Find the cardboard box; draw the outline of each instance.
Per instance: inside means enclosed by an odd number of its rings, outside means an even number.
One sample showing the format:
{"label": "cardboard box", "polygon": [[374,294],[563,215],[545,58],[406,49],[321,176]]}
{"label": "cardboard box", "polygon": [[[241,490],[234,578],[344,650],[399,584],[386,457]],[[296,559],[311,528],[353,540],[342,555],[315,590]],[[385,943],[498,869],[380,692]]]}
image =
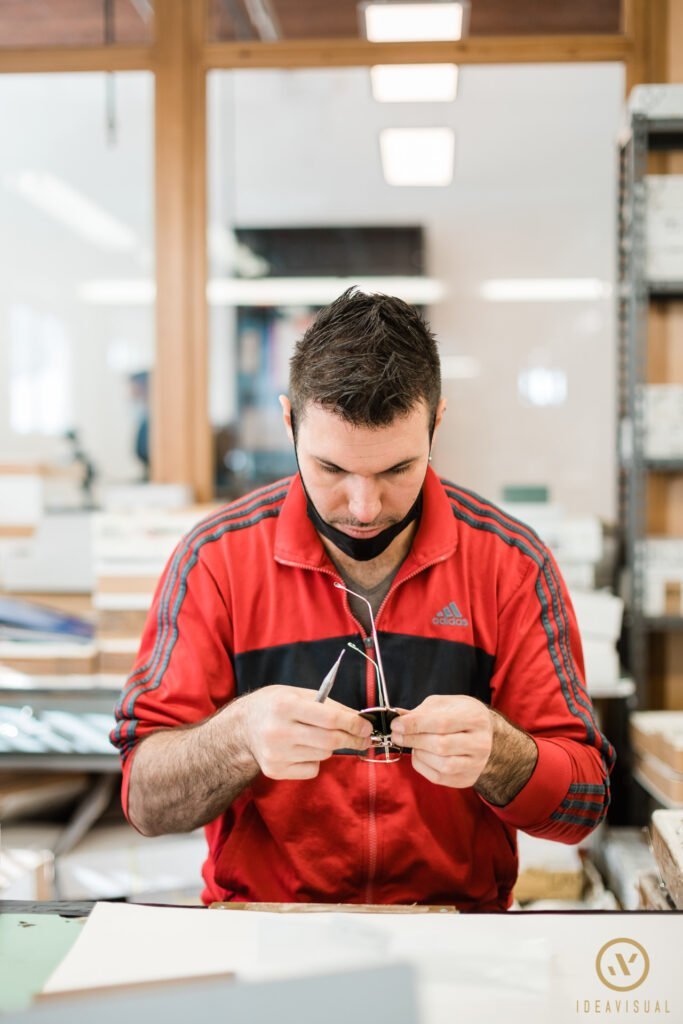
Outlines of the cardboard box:
{"label": "cardboard box", "polygon": [[624,604],[621,599],[608,591],[602,590],[589,592],[569,592],[576,615],[582,638],[586,639],[609,640],[614,645],[620,636],[623,616]]}
{"label": "cardboard box", "polygon": [[662,761],[676,772],[683,773],[683,712],[669,711],[653,711],[649,712],[633,712],[630,717],[631,742],[637,752],[650,755]]}
{"label": "cardboard box", "polygon": [[0,472],[0,525],[4,527],[26,526],[35,527],[43,514],[44,502],[43,478],[38,474],[17,472],[9,472]]}
{"label": "cardboard box", "polygon": [[59,674],[74,675],[95,673],[98,668],[98,650],[96,645],[89,643],[47,642],[0,641],[0,665],[35,676]]}
{"label": "cardboard box", "polygon": [[683,84],[666,84],[638,85],[631,90],[628,101],[628,110],[631,116],[640,114],[653,119],[683,118]]}
{"label": "cardboard box", "polygon": [[527,835],[520,832],[518,836],[519,873],[514,889],[514,898],[520,903],[544,899],[568,900],[573,901],[580,900],[584,889],[585,880],[582,859],[578,848]]}
{"label": "cardboard box", "polygon": [[[647,458],[679,458],[683,453],[683,385],[672,383],[670,384],[649,384],[644,386],[643,392],[645,440],[644,449]],[[682,261],[681,266],[681,279],[683,279],[683,250],[681,250]]]}
{"label": "cardboard box", "polygon": [[683,773],[673,771],[669,766],[659,759],[648,754],[642,754],[636,756],[636,763],[637,769],[654,790],[663,796],[665,802],[669,800],[683,805]]}
{"label": "cardboard box", "polygon": [[127,676],[132,670],[140,643],[140,637],[130,638],[104,638],[99,641],[100,651],[99,662],[100,672],[106,674],[123,674]]}
{"label": "cardboard box", "polygon": [[644,872],[638,877],[639,910],[652,911],[670,911],[674,909],[666,888],[662,888],[658,875],[653,872]]}
{"label": "cardboard box", "polygon": [[588,639],[582,640],[586,680],[589,691],[594,686],[617,682],[621,674],[618,654],[614,642]]}
{"label": "cardboard box", "polygon": [[653,706],[668,710],[683,710],[683,632],[678,631],[654,636],[650,638],[650,678],[651,694]]}
{"label": "cardboard box", "polygon": [[659,872],[667,887],[668,892],[674,904],[679,910],[683,910],[683,810],[656,810],[652,816],[652,845]]}

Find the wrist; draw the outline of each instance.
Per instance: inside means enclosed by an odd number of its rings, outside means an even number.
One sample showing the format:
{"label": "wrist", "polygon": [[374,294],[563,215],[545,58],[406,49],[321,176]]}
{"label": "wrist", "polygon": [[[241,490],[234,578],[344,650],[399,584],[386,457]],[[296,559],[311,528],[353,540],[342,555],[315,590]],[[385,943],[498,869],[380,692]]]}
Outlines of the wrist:
{"label": "wrist", "polygon": [[533,773],[538,757],[538,749],[532,737],[509,721],[495,710],[489,709],[492,727],[491,751],[487,762],[474,787],[477,792],[493,805],[502,807],[511,802],[526,784]]}
{"label": "wrist", "polygon": [[248,723],[249,711],[248,706],[249,694],[233,701],[219,712],[211,721],[212,727],[212,738],[218,759],[225,762],[232,773],[236,770],[245,775],[255,775],[260,769],[251,748]]}

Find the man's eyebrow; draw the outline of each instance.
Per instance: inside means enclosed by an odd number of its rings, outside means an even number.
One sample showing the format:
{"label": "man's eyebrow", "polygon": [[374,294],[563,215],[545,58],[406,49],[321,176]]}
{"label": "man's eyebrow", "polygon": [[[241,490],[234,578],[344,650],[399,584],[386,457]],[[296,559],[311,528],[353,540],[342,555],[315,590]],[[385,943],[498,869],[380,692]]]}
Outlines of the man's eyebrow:
{"label": "man's eyebrow", "polygon": [[[384,470],[379,474],[391,472],[410,465],[417,461],[418,457],[414,456],[403,460]],[[334,463],[321,457],[314,456],[315,460],[322,466],[344,473],[348,471]]]}

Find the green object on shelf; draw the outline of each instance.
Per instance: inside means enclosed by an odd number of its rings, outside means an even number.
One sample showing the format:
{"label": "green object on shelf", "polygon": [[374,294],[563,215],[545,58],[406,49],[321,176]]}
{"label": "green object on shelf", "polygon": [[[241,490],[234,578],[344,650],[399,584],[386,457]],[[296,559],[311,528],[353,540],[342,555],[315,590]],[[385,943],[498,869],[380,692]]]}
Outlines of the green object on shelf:
{"label": "green object on shelf", "polygon": [[542,485],[508,485],[503,487],[502,494],[502,499],[505,502],[530,503],[548,503],[549,499],[549,487]]}
{"label": "green object on shelf", "polygon": [[40,991],[48,978],[67,953],[80,933],[84,918],[67,918],[54,914],[25,914],[3,913],[0,917],[0,1013],[26,1009],[31,1005],[33,997]]}

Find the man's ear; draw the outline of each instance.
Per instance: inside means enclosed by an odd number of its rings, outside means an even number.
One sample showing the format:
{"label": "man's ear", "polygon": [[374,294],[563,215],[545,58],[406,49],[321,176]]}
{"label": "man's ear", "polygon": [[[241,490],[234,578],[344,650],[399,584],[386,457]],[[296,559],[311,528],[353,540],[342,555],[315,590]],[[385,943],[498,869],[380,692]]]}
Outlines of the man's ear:
{"label": "man's ear", "polygon": [[279,400],[282,410],[284,426],[288,437],[291,443],[294,444],[294,439],[292,425],[292,410],[289,398],[285,394],[279,395]]}
{"label": "man's ear", "polygon": [[436,435],[439,427],[441,423],[447,406],[445,398],[442,397],[439,401],[435,412],[434,421],[434,427],[432,432],[430,452],[430,462],[431,460],[431,452],[433,448]]}

